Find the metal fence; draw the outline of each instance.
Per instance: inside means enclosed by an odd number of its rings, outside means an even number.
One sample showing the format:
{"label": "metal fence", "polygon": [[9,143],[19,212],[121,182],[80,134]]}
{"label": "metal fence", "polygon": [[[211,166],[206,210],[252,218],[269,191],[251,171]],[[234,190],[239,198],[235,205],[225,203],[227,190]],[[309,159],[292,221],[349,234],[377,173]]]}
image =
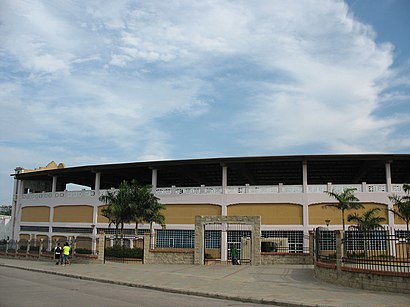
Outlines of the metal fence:
{"label": "metal fence", "polygon": [[55,247],[59,244],[62,248],[67,242],[71,248],[70,253],[71,256],[86,254],[84,255],[96,255],[97,251],[96,244],[93,243],[91,238],[60,238],[55,240],[49,239],[29,239],[31,240],[22,239],[17,241],[15,240],[7,240],[0,241],[0,252],[5,254],[12,255],[16,255],[23,256],[21,255],[36,256],[42,256],[53,255]]}
{"label": "metal fence", "polygon": [[370,231],[361,231],[350,229],[344,233],[340,233],[340,255],[337,254],[338,249],[336,237],[336,232],[318,228],[315,233],[315,245],[316,261],[324,263],[336,264],[337,259],[340,258],[343,267],[346,268],[370,271],[396,272],[403,273],[410,273],[410,234],[405,231],[386,228]]}

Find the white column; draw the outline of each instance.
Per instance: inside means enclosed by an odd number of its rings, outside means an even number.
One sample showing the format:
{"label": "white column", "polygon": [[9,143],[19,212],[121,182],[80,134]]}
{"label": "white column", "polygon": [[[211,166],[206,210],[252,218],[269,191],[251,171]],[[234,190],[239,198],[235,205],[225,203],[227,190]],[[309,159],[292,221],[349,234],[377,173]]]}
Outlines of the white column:
{"label": "white column", "polygon": [[16,199],[13,202],[13,210],[12,235],[12,239],[17,240],[18,240],[19,236],[20,221],[20,217],[21,211],[20,213],[21,202],[23,191],[24,182],[21,180],[17,180],[16,187],[16,192],[13,197]]}
{"label": "white column", "polygon": [[226,192],[226,190],[228,179],[227,177],[228,171],[227,172],[228,169],[226,165],[222,165],[222,193],[225,194]]}
{"label": "white column", "polygon": [[54,197],[54,193],[56,192],[57,188],[57,176],[53,176],[52,183],[52,194],[53,194],[52,196]]}
{"label": "white column", "polygon": [[[227,253],[228,248],[227,241],[227,223],[221,223],[221,229],[222,227],[221,236],[221,261],[225,261],[229,260],[227,258],[228,251]],[[221,206],[221,215],[223,216],[227,216],[227,206],[228,205],[224,204],[222,205]]]}
{"label": "white column", "polygon": [[[15,176],[14,178],[13,194],[12,199],[12,231],[11,238],[9,239],[15,240],[15,232],[17,208],[18,181]],[[19,173],[21,170],[20,168],[16,168],[15,170],[15,174]]]}
{"label": "white column", "polygon": [[303,222],[304,242],[304,251],[309,245],[309,235],[308,237],[309,231],[308,233],[309,228],[308,209],[308,199],[307,195],[308,191],[308,174],[307,161],[303,161],[302,168],[303,191],[304,195],[303,196]]}
{"label": "white column", "polygon": [[[92,224],[94,225],[91,225],[92,229],[92,251],[94,255],[97,251],[96,249],[97,249],[96,239],[97,237],[97,229],[96,224]],[[100,243],[101,245],[101,242]]]}
{"label": "white column", "polygon": [[95,194],[98,198],[99,196],[100,184],[101,178],[101,174],[100,172],[96,172],[95,175],[95,188],[94,186]]}
{"label": "white column", "polygon": [[49,222],[49,234],[52,235],[52,227],[53,223],[54,211],[54,207],[52,204],[50,207]]}
{"label": "white column", "polygon": [[222,223],[221,225],[222,229],[221,234],[221,261],[223,262],[228,260],[228,253],[227,234],[227,223]]}
{"label": "white column", "polygon": [[152,169],[152,183],[151,183],[153,190],[153,192],[155,192],[157,185],[157,178],[158,174],[157,169]]}
{"label": "white column", "polygon": [[[98,215],[98,208],[99,204],[94,204],[93,207],[93,218],[91,228],[92,226],[92,248],[93,252],[95,252],[97,247],[96,246],[97,231]],[[101,179],[101,173],[96,171],[95,176],[95,184],[94,188],[96,197],[99,198],[100,185]]]}
{"label": "white column", "polygon": [[308,182],[307,177],[308,179],[307,172],[307,161],[303,161],[302,173],[303,177],[303,193],[307,193],[308,191]]}
{"label": "white column", "polygon": [[391,183],[392,185],[391,176],[391,163],[390,161],[385,164],[386,180],[387,192],[392,192]]}
{"label": "white column", "polygon": [[[391,168],[390,161],[385,164],[386,179],[386,183],[387,191],[389,194],[392,190],[391,185]],[[393,229],[395,225],[394,220],[394,214],[391,210],[395,209],[394,208],[393,203],[390,201],[388,201],[388,210],[389,208],[388,215],[388,223],[389,227]]]}

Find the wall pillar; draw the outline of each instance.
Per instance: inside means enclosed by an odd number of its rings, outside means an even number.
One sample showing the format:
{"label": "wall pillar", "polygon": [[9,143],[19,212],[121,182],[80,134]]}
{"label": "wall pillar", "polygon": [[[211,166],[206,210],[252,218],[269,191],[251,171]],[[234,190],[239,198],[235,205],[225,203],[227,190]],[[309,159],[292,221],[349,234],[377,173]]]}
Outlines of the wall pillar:
{"label": "wall pillar", "polygon": [[155,195],[155,193],[157,186],[158,177],[158,173],[157,169],[152,169],[152,173],[151,184],[152,186],[153,192]]}
{"label": "wall pillar", "polygon": [[385,166],[386,180],[387,192],[392,192],[392,188],[391,186],[392,182],[391,177],[391,161],[387,162],[386,162]]}
{"label": "wall pillar", "polygon": [[104,257],[105,240],[105,235],[106,234],[102,233],[100,234],[99,235],[99,246],[98,257],[98,261],[102,263],[106,263],[104,262],[105,256]]}
{"label": "wall pillar", "polygon": [[[392,191],[391,170],[391,162],[389,161],[390,162],[386,162],[385,166],[386,178],[386,185],[387,189],[386,189],[388,193],[391,193]],[[394,218],[394,214],[392,211],[394,208],[393,203],[390,201],[388,201],[388,223],[389,227],[393,229],[395,225]]]}
{"label": "wall pillar", "polygon": [[304,241],[303,243],[304,251],[308,248],[309,244],[309,221],[308,216],[309,218],[308,196],[307,198],[308,190],[308,172],[307,161],[303,161],[302,166],[302,170],[303,200],[303,225]]}
{"label": "wall pillar", "polygon": [[53,197],[55,196],[54,193],[56,192],[57,188],[57,176],[53,176],[52,179],[52,193]]}
{"label": "wall pillar", "polygon": [[228,173],[228,169],[226,165],[221,165],[222,167],[222,193],[225,194],[226,192],[226,190],[228,182],[228,177],[227,179]]}
{"label": "wall pillar", "polygon": [[307,161],[303,161],[302,168],[303,187],[303,193],[308,193],[308,182],[307,165]]}
{"label": "wall pillar", "polygon": [[95,182],[94,189],[96,198],[97,197],[99,197],[99,194],[101,182],[101,174],[100,172],[96,172],[95,175]]}

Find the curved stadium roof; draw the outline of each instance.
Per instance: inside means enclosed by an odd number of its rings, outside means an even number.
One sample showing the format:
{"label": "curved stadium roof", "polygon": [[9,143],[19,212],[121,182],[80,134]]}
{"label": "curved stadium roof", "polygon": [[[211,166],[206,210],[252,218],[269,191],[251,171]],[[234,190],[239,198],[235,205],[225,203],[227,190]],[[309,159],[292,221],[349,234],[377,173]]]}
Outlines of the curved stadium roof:
{"label": "curved stadium roof", "polygon": [[186,187],[203,185],[210,186],[221,186],[222,176],[221,166],[225,164],[228,168],[228,185],[271,185],[280,183],[287,184],[302,184],[302,165],[306,161],[308,169],[308,184],[325,184],[329,182],[336,184],[355,184],[365,182],[375,184],[386,182],[385,167],[385,162],[391,162],[392,183],[399,183],[410,182],[410,154],[356,154],[342,155],[307,155],[285,156],[233,157],[180,160],[173,160],[138,162],[81,166],[39,171],[12,175],[19,179],[51,181],[53,176],[57,176],[59,182],[71,183],[93,187],[95,180],[95,173],[101,172],[101,189],[105,189],[118,186],[121,181],[126,180],[136,179],[142,184],[151,184],[152,169],[158,169],[158,187],[182,186]]}

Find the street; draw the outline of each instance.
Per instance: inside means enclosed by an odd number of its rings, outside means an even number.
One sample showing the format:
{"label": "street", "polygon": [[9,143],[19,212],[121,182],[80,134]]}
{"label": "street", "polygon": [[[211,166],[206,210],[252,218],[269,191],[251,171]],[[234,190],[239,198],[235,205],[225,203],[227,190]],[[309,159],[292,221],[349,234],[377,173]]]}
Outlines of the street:
{"label": "street", "polygon": [[0,306],[8,307],[29,306],[33,307],[40,306],[57,306],[62,307],[85,306],[89,307],[98,306],[102,306],[106,307],[111,306],[176,306],[180,307],[189,306],[260,306],[260,305],[208,298],[184,295],[139,288],[115,285],[77,279],[56,275],[40,273],[4,267],[0,267]]}

